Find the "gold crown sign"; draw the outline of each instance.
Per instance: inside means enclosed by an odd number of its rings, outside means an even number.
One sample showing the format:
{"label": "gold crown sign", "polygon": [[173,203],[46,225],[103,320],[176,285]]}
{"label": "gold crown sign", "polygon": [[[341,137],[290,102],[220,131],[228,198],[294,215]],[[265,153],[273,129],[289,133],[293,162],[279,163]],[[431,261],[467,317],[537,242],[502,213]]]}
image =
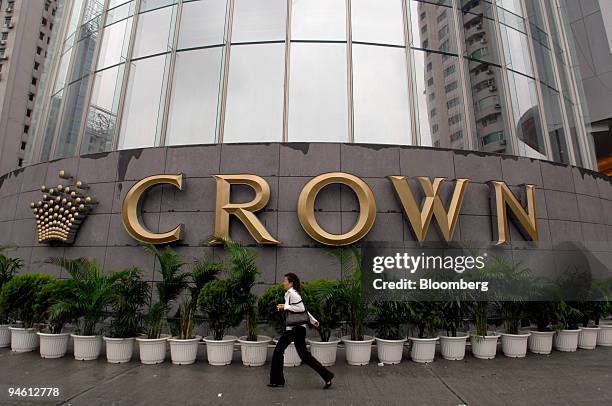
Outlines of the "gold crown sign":
{"label": "gold crown sign", "polygon": [[[49,188],[41,185],[42,200],[29,204],[35,214],[38,243],[44,243],[59,242],[65,244],[72,244],[81,225],[89,212],[95,204],[93,198],[84,194],[89,187],[86,183],[77,180],[74,185],[64,185],[60,184],[55,188]],[[74,178],[62,170],[58,173],[60,179],[70,180]]]}

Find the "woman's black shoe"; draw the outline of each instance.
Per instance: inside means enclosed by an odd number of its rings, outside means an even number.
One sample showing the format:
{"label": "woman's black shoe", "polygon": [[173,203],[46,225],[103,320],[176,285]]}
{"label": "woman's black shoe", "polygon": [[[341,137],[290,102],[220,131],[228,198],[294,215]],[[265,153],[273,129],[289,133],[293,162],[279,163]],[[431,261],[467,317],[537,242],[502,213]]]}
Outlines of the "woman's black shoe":
{"label": "woman's black shoe", "polygon": [[284,384],[278,384],[271,383],[267,384],[268,387],[277,388],[283,388],[284,386]]}
{"label": "woman's black shoe", "polygon": [[335,375],[332,372],[331,378],[329,380],[325,382],[325,387],[324,385],[323,389],[329,389],[332,385],[333,382],[332,382]]}

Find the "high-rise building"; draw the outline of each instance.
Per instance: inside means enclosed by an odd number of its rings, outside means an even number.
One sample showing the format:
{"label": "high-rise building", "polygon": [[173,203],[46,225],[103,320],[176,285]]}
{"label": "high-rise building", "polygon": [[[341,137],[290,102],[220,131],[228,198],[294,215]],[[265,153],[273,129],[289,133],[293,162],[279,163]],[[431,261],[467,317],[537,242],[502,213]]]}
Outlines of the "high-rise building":
{"label": "high-rise building", "polygon": [[58,12],[58,0],[1,0],[0,5],[0,172],[5,172],[23,165],[25,151],[34,131],[32,120],[36,99],[38,95],[46,57],[48,53],[55,20]]}
{"label": "high-rise building", "polygon": [[612,176],[612,14],[612,3],[608,0],[600,0],[596,1],[570,1],[567,8],[571,29],[576,45],[576,59],[579,64],[585,92],[585,99],[588,105],[598,167],[602,173]]}

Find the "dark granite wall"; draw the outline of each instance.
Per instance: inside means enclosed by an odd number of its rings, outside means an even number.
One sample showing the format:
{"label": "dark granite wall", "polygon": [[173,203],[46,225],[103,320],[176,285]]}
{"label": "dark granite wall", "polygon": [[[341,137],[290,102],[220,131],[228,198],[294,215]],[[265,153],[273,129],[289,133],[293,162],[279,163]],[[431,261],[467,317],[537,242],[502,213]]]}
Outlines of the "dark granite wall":
{"label": "dark granite wall", "polygon": [[[185,239],[176,247],[187,262],[214,252],[220,254],[220,248],[202,247],[198,244],[213,232],[215,193],[215,182],[211,175],[219,173],[251,173],[264,177],[271,186],[271,200],[259,216],[272,235],[283,243],[280,247],[258,247],[263,285],[278,282],[287,271],[297,272],[305,279],[341,277],[341,268],[325,250],[302,230],[296,214],[297,199],[302,186],[314,176],[331,171],[344,171],[363,178],[374,191],[378,209],[376,222],[366,241],[414,241],[390,182],[385,177],[389,175],[470,178],[455,237],[464,241],[490,242],[494,239],[487,180],[504,180],[510,187],[532,182],[536,187],[540,243],[515,251],[514,255],[532,267],[557,265],[562,266],[567,258],[562,243],[569,241],[584,244],[601,264],[612,265],[612,180],[588,170],[535,160],[463,151],[376,145],[314,143],[310,144],[234,144],[157,148],[125,151],[71,158],[33,165],[0,177],[0,243],[12,243],[19,248],[11,253],[24,259],[27,270],[60,275],[60,271],[42,261],[52,256],[78,257],[84,256],[97,258],[108,270],[137,265],[143,269],[148,280],[155,281],[155,260],[137,242],[129,237],[122,226],[120,212],[123,196],[136,181],[153,174],[184,172],[185,186],[183,192],[167,186],[152,189],[143,207],[144,219],[149,229],[166,231],[181,222],[186,225]],[[51,247],[38,244],[35,239],[35,225],[29,203],[40,199],[40,185],[54,186],[60,183],[57,174],[62,169],[91,185],[91,194],[100,202],[82,225],[74,245],[69,247]],[[324,189],[317,201],[317,218],[329,232],[338,232],[350,230],[357,215],[356,201],[349,189],[335,185]],[[236,220],[232,220],[230,233],[234,239],[255,245],[245,228]],[[237,188],[233,193],[233,201],[250,200],[250,190]],[[439,239],[433,223],[428,235],[429,240]],[[512,239],[519,242],[523,239],[512,225]],[[453,182],[444,187],[443,195],[449,196]]]}

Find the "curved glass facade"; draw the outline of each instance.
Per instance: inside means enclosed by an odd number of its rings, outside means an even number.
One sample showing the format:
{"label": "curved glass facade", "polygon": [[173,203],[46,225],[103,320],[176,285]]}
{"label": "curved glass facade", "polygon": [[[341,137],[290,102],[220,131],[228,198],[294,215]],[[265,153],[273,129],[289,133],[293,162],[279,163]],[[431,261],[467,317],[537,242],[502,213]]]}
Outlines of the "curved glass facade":
{"label": "curved glass facade", "polygon": [[587,129],[579,79],[572,58],[572,46],[564,16],[564,0],[75,0],[65,14],[58,49],[47,81],[44,108],[39,115],[36,139],[29,151],[30,162],[121,149],[174,145],[245,142],[342,142],[417,145],[513,154],[594,168],[592,141]]}

